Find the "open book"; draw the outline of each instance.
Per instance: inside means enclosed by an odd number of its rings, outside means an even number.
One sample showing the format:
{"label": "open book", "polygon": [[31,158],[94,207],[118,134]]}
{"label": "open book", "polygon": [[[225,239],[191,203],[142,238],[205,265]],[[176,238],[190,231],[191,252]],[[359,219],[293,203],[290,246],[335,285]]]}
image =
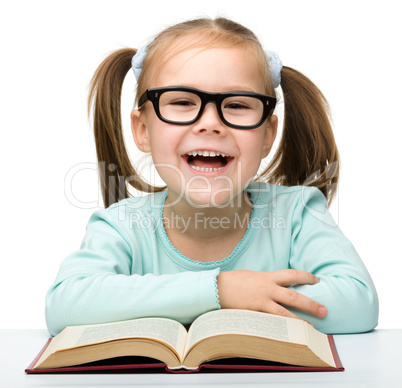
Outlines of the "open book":
{"label": "open book", "polygon": [[223,309],[209,312],[202,315],[193,322],[188,331],[181,323],[166,318],[144,318],[104,324],[77,326],[69,326],[49,341],[47,346],[26,371],[28,373],[40,373],[50,372],[55,368],[62,370],[67,367],[75,366],[118,357],[131,356],[149,357],[161,361],[168,370],[182,369],[199,370],[201,365],[212,360],[235,358],[262,360],[302,367],[310,367],[325,370],[343,370],[337,355],[332,337],[319,332],[307,323],[301,320],[252,311]]}

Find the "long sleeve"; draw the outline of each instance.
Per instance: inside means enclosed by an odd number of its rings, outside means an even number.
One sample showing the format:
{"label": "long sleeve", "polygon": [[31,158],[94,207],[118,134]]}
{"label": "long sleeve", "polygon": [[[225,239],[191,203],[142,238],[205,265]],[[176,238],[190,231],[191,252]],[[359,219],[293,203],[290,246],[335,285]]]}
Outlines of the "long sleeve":
{"label": "long sleeve", "polygon": [[329,212],[325,198],[316,188],[304,188],[296,208],[292,222],[292,244],[290,256],[290,267],[311,272],[317,276],[321,281],[315,286],[303,285],[298,285],[291,288],[321,303],[327,307],[328,313],[325,318],[318,318],[300,311],[293,311],[301,317],[313,323],[318,330],[328,333],[348,333],[363,332],[371,330],[377,325],[378,317],[378,297],[373,283],[363,263],[352,245],[336,225]]}
{"label": "long sleeve", "polygon": [[290,287],[328,307],[327,317],[321,318],[293,309],[296,314],[313,323],[316,328],[327,333],[352,333],[372,330],[378,323],[378,297],[371,278],[356,251],[334,222],[329,212],[326,200],[319,190],[311,187],[287,187],[256,183],[250,187],[254,209],[247,231],[230,256],[220,261],[198,262],[185,257],[172,246],[164,230],[162,216],[165,193],[158,193],[142,198],[123,200],[107,209],[93,213],[81,249],[65,259],[61,265],[59,273],[46,298],[46,317],[50,334],[55,335],[68,325],[92,324],[151,316],[172,318],[184,323],[189,323],[205,312],[220,308],[216,279],[220,271],[240,270],[269,271],[290,268],[305,270],[319,276],[320,282],[315,285],[294,285]]}
{"label": "long sleeve", "polygon": [[46,299],[46,318],[49,331],[53,336],[69,325],[92,324],[150,316],[168,317],[184,323],[190,322],[199,315],[207,311],[220,308],[217,297],[216,278],[220,269],[201,271],[187,271],[182,269],[159,275],[148,273],[143,261],[152,261],[152,249],[148,249],[151,257],[139,258],[141,250],[146,252],[146,247],[133,244],[121,229],[112,224],[105,211],[99,211],[91,217],[81,249],[65,259],[61,266],[56,280],[48,292]]}

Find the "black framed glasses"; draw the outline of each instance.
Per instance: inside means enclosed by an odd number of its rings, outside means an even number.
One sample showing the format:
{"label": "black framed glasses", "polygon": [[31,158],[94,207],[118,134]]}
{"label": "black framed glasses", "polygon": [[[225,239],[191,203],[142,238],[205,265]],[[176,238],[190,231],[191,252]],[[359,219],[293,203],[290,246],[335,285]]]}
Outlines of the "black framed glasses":
{"label": "black framed glasses", "polygon": [[259,127],[267,118],[270,113],[274,110],[276,103],[276,98],[268,95],[245,91],[233,91],[225,93],[211,93],[199,90],[194,88],[181,86],[171,86],[165,87],[148,89],[143,93],[139,100],[139,108],[141,108],[148,100],[152,102],[156,114],[160,120],[166,123],[178,125],[190,125],[199,120],[206,106],[209,102],[213,102],[216,106],[219,117],[224,124],[235,129],[253,129]]}

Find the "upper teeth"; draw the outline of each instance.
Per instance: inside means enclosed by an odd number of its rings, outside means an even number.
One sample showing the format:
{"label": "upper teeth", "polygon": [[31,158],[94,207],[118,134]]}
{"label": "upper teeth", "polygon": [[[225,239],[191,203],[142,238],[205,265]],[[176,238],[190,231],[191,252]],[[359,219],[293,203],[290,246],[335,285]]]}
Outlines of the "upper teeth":
{"label": "upper teeth", "polygon": [[196,155],[207,157],[213,157],[217,156],[228,157],[228,155],[218,152],[211,151],[207,151],[197,150],[198,151],[194,151],[187,153],[187,154],[191,156],[198,156]]}

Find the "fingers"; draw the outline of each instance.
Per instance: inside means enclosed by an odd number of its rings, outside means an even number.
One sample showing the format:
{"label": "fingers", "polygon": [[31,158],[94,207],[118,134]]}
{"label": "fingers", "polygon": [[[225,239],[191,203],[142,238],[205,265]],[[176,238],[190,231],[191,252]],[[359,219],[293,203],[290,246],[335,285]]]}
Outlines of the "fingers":
{"label": "fingers", "polygon": [[326,308],[317,302],[287,287],[293,284],[314,284],[318,283],[318,278],[312,274],[306,271],[289,269],[270,272],[248,271],[244,270],[221,272],[217,278],[217,282],[221,308],[234,308],[247,309],[269,313],[292,318],[300,318],[296,315],[285,307],[293,307],[319,317],[324,317],[327,312]]}
{"label": "fingers", "polygon": [[298,319],[302,319],[284,307],[276,303],[273,303],[269,306],[267,306],[266,312],[277,315],[285,317],[295,318]]}
{"label": "fingers", "polygon": [[312,314],[319,317],[324,317],[327,312],[326,307],[311,299],[304,295],[290,289],[282,287],[278,287],[275,291],[275,295],[273,297],[276,302],[281,304],[299,309]]}
{"label": "fingers", "polygon": [[316,284],[320,281],[316,276],[309,272],[293,269],[287,269],[283,270],[279,270],[272,273],[275,277],[275,281],[277,285],[284,286],[289,286],[295,284],[308,284],[312,285]]}

